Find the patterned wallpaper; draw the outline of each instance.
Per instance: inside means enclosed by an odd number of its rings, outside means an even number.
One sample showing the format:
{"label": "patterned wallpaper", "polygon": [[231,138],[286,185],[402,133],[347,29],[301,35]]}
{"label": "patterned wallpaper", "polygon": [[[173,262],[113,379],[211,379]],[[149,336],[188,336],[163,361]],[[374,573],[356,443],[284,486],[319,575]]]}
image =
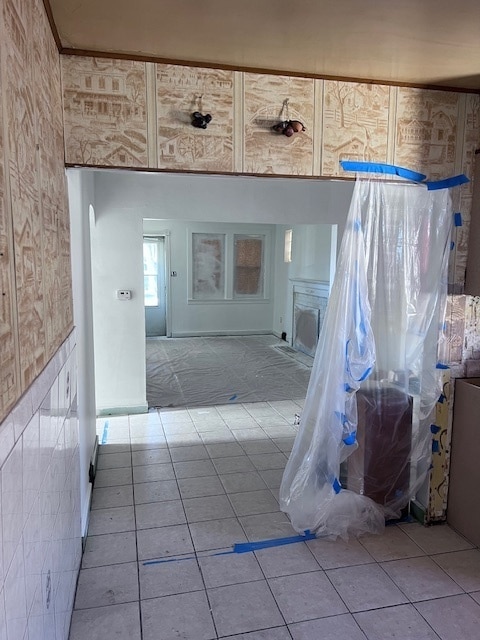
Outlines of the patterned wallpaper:
{"label": "patterned wallpaper", "polygon": [[[76,164],[209,171],[332,177],[344,174],[338,163],[343,158],[398,163],[426,173],[434,180],[463,170],[470,173],[473,149],[479,141],[479,95],[361,83],[239,72],[172,65],[69,56],[62,56],[67,163]],[[307,130],[290,138],[272,132],[271,125],[285,119],[300,120]],[[212,123],[204,130],[191,127],[191,113],[196,110],[213,115]],[[138,142],[144,141],[143,153],[119,154],[126,141],[119,132]],[[141,107],[139,114],[134,108],[128,79],[134,68],[137,81],[137,102]]]}
{"label": "patterned wallpaper", "polygon": [[[299,175],[313,175],[314,93],[314,80],[294,77],[265,75],[246,73],[244,79],[244,163],[243,170],[248,173]],[[273,131],[272,126],[283,120],[297,120],[303,123],[306,129],[289,137]],[[288,103],[283,106],[286,99]]]}
{"label": "patterned wallpaper", "polygon": [[62,63],[64,82],[64,102],[65,136],[68,141],[66,149],[66,162],[71,163],[125,167],[148,167],[147,145],[146,68],[145,63],[132,61],[73,57],[63,56]]}
{"label": "patterned wallpaper", "polygon": [[[233,72],[214,69],[209,70],[193,67],[158,64],[156,68],[156,102],[158,141],[158,167],[166,169],[231,172],[233,167]],[[204,115],[210,113],[213,117],[206,129],[193,128],[191,124],[191,114],[198,111]]]}
{"label": "patterned wallpaper", "polygon": [[59,58],[44,9],[42,0],[2,0],[0,19],[0,83],[3,99],[0,115],[3,125],[0,129],[0,250],[2,294],[1,298],[0,347],[0,421],[42,370],[73,327],[70,270],[69,225],[64,166],[63,123]]}

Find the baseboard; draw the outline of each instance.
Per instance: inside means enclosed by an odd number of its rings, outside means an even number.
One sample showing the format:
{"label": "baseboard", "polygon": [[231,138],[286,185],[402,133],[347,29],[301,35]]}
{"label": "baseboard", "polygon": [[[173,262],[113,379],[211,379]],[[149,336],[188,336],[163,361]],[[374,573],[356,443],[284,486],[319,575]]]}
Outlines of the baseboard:
{"label": "baseboard", "polygon": [[92,492],[97,468],[99,449],[99,439],[96,435],[94,445],[90,461],[89,472],[89,483],[87,491],[87,499],[85,502],[83,513],[81,514],[82,532],[82,548],[84,551],[88,531],[90,511],[91,513]]}
{"label": "baseboard", "polygon": [[89,478],[91,483],[94,484],[96,474],[97,466],[99,451],[99,439],[98,434],[95,439],[94,447],[92,452],[91,461],[90,459]]}
{"label": "baseboard", "polygon": [[87,499],[85,502],[83,513],[81,514],[82,532],[82,550],[84,550],[87,538],[88,529],[89,525],[89,518],[91,509],[92,493],[92,483],[90,482],[88,486],[88,494]]}
{"label": "baseboard", "polygon": [[109,407],[97,409],[97,416],[101,417],[104,416],[117,416],[131,414],[139,414],[148,412],[148,406],[146,402],[145,404],[124,406]]}
{"label": "baseboard", "polygon": [[227,330],[223,331],[209,331],[187,332],[172,332],[172,338],[193,337],[201,337],[230,336],[243,336],[266,335],[273,335],[273,331],[270,329],[266,330],[238,331]]}

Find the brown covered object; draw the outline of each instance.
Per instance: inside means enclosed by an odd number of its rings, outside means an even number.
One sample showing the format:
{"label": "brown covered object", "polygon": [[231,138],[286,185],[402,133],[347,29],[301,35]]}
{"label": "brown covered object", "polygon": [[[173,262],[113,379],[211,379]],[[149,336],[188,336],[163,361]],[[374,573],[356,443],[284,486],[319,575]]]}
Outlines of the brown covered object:
{"label": "brown covered object", "polygon": [[409,498],[410,462],[412,431],[412,414],[413,398],[394,386],[383,386],[369,389],[361,389],[356,393],[358,415],[357,438],[359,447],[348,459],[347,488],[369,497],[382,506],[387,506],[393,501],[397,504],[402,495],[405,495],[405,503]]}

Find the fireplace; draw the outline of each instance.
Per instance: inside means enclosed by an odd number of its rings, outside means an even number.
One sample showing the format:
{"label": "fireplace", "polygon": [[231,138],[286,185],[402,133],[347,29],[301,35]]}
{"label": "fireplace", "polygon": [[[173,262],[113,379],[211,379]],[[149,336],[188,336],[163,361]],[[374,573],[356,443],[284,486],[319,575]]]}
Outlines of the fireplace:
{"label": "fireplace", "polygon": [[292,280],[293,288],[293,333],[292,346],[297,350],[311,356],[315,355],[319,335],[323,322],[327,305],[329,292],[329,284],[326,282],[296,279]]}

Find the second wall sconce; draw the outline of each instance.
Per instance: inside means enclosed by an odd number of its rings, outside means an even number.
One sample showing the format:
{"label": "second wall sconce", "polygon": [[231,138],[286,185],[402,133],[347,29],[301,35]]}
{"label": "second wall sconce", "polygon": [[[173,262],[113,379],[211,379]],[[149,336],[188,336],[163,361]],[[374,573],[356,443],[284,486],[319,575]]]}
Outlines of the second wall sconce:
{"label": "second wall sconce", "polygon": [[294,133],[301,132],[306,130],[304,124],[297,120],[290,120],[289,115],[289,100],[288,98],[284,100],[281,111],[280,110],[279,118],[283,118],[280,122],[272,126],[272,129],[276,132],[281,133],[287,137],[291,137]]}
{"label": "second wall sconce", "polygon": [[211,114],[202,114],[203,107],[202,106],[202,95],[200,95],[195,97],[194,102],[196,105],[198,110],[192,113],[191,116],[192,120],[191,121],[192,126],[197,128],[206,129],[212,118]]}

